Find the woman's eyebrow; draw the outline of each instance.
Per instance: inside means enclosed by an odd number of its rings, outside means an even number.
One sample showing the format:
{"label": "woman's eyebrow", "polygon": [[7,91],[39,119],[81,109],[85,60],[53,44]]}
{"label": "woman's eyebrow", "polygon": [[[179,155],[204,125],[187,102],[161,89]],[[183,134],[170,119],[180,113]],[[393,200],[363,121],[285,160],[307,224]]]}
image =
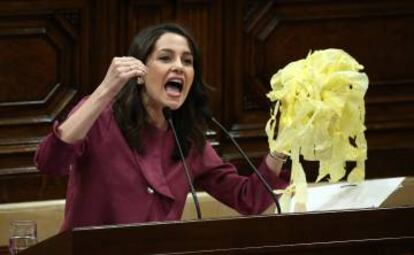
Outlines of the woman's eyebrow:
{"label": "woman's eyebrow", "polygon": [[[174,53],[175,51],[171,49],[167,48],[163,48],[159,50],[161,52]],[[181,54],[184,55],[191,55],[191,56],[193,55],[191,51],[185,51]]]}

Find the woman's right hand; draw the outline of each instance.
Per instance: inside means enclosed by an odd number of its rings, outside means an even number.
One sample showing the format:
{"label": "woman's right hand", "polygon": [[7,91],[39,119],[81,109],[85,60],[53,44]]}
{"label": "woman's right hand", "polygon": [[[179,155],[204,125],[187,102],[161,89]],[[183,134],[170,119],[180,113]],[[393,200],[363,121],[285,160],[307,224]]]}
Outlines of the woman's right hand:
{"label": "woman's right hand", "polygon": [[105,77],[100,86],[105,92],[110,94],[114,98],[122,88],[131,78],[138,77],[144,77],[147,73],[148,68],[144,65],[142,61],[133,57],[116,57],[112,59],[110,67],[109,67]]}
{"label": "woman's right hand", "polygon": [[84,139],[95,121],[108,104],[108,103],[112,101],[129,79],[140,76],[141,78],[147,74],[147,67],[139,60],[133,57],[114,57],[104,79],[98,87],[78,109],[61,124],[58,128],[60,139],[68,143],[72,143]]}

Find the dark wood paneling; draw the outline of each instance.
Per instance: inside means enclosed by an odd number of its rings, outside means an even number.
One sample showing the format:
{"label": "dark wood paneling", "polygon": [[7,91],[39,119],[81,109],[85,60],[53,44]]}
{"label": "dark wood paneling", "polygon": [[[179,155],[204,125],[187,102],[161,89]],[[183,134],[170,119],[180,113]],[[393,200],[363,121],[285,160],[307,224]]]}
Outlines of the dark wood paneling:
{"label": "dark wood paneling", "polygon": [[222,70],[223,66],[222,62],[223,42],[223,27],[223,1],[197,0],[199,1],[184,0],[178,1],[177,16],[177,21],[185,26],[193,35],[200,49],[202,60],[202,70],[205,81],[212,89],[210,92],[210,104],[213,111],[218,112],[220,111],[223,100],[222,93]]}
{"label": "dark wood paneling", "polygon": [[[244,5],[236,8],[244,9],[242,18],[238,17],[236,22],[243,22],[242,28],[238,24],[227,40],[232,41],[232,37],[239,38],[239,44],[233,59],[240,59],[242,72],[228,74],[227,80],[233,82],[228,90],[236,95],[235,105],[226,105],[226,124],[232,129],[232,133],[243,143],[247,140],[250,145],[253,159],[257,160],[267,151],[264,127],[268,117],[269,102],[265,95],[270,89],[269,81],[272,75],[292,61],[304,58],[312,50],[331,48],[341,48],[349,53],[365,66],[365,71],[370,79],[370,86],[366,98],[366,106],[367,110],[366,121],[369,152],[369,158],[367,162],[367,176],[382,176],[414,173],[414,159],[404,157],[414,152],[413,138],[414,124],[414,74],[412,70],[414,63],[414,28],[414,3],[407,1],[368,1],[362,2],[344,1],[245,1]],[[397,157],[400,161],[385,164],[384,156],[388,153]],[[233,150],[227,153],[233,157]],[[403,154],[395,153],[402,150]],[[226,47],[231,47],[231,42]],[[251,145],[256,142],[257,146]]]}
{"label": "dark wood paneling", "polygon": [[125,52],[122,52],[121,43],[123,38],[122,33],[122,25],[120,24],[121,10],[121,4],[125,1],[111,0],[91,0],[87,2],[89,18],[85,20],[88,28],[82,36],[82,40],[88,45],[83,54],[88,59],[87,70],[83,74],[88,82],[80,86],[86,90],[81,94],[83,95],[91,93],[100,83],[104,78],[113,57],[125,55]]}
{"label": "dark wood paneling", "polygon": [[[88,18],[85,2],[81,1],[20,1],[20,5],[14,1],[3,1],[0,6],[0,70],[0,183],[2,190],[0,202],[20,201],[44,198],[44,185],[48,185],[48,179],[38,175],[33,163],[33,156],[35,149],[41,138],[49,132],[53,121],[65,115],[72,104],[85,90],[81,86],[88,83],[83,73],[87,71],[87,61],[85,50],[88,42],[86,22]],[[54,187],[51,177],[50,187]]]}
{"label": "dark wood paneling", "polygon": [[[206,81],[213,89],[210,93],[211,106],[216,117],[227,127],[253,160],[258,164],[268,149],[264,129],[269,107],[267,98],[270,76],[290,62],[305,57],[310,50],[335,47],[344,49],[364,65],[371,81],[367,96],[367,136],[369,148],[367,166],[367,178],[401,175],[412,175],[414,166],[414,95],[414,76],[412,70],[414,62],[414,2],[406,0],[358,1],[346,0],[337,1],[307,0],[289,1],[253,0],[235,1],[213,0],[91,0],[23,0],[19,1],[1,1],[0,7],[0,111],[0,203],[8,202],[60,198],[64,196],[65,179],[45,177],[38,174],[32,163],[33,153],[41,138],[49,131],[54,120],[62,118],[79,98],[93,91],[102,80],[113,57],[125,55],[133,36],[144,27],[162,22],[179,22],[193,34],[201,49],[203,73]],[[221,133],[211,138],[219,141],[217,148],[224,158],[234,163],[246,174],[250,172],[241,157]],[[315,179],[317,164],[309,161],[309,180]]]}
{"label": "dark wood paneling", "polygon": [[[311,6],[308,2],[313,1],[297,1],[290,3],[279,3],[275,1],[262,1],[262,6],[256,8],[255,13],[250,13],[244,24],[244,53],[240,56],[244,59],[243,86],[238,87],[242,92],[242,104],[236,108],[243,112],[240,119],[233,124],[245,124],[249,127],[252,123],[252,115],[257,115],[257,111],[264,112],[268,111],[267,99],[263,96],[269,89],[269,82],[271,77],[276,71],[292,61],[304,58],[312,50],[331,48],[343,48],[365,66],[365,70],[370,78],[370,86],[367,98],[367,126],[374,125],[380,121],[395,122],[397,118],[406,120],[413,118],[414,93],[413,95],[414,76],[410,67],[414,65],[414,50],[411,46],[414,42],[414,4],[404,1],[400,1],[406,4],[397,3],[393,6],[383,1],[372,1],[365,3],[359,3],[343,1],[339,4],[325,1],[315,1]],[[389,114],[375,114],[374,110],[390,107]],[[261,114],[262,119],[258,118],[259,126],[267,119],[267,114]],[[393,104],[397,101],[407,104],[403,107]],[[402,113],[396,117],[395,112]]]}

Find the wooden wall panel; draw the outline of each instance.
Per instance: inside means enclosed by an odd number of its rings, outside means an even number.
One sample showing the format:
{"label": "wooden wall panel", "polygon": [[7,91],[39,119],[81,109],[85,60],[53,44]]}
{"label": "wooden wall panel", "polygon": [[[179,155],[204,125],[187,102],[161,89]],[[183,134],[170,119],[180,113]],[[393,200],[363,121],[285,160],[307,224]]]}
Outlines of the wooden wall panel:
{"label": "wooden wall panel", "polygon": [[125,49],[128,49],[130,43],[134,37],[134,35],[144,28],[163,22],[173,21],[173,5],[174,1],[158,0],[152,0],[138,1],[133,0],[125,2],[124,6],[126,14],[123,20],[125,27],[127,31],[125,43]]}
{"label": "wooden wall panel", "polygon": [[[270,89],[269,83],[271,76],[290,62],[304,58],[312,50],[331,48],[341,48],[349,53],[365,66],[365,71],[370,78],[370,86],[366,97],[367,109],[366,124],[370,158],[367,163],[369,176],[386,175],[387,168],[394,167],[394,163],[389,162],[378,169],[378,160],[384,161],[384,149],[397,156],[407,150],[414,152],[412,132],[414,128],[414,74],[412,70],[414,63],[414,28],[414,4],[409,1],[368,1],[361,3],[350,1],[329,2],[325,1],[245,1],[244,11],[241,46],[239,54],[243,64],[241,75],[235,80],[243,82],[240,86],[235,86],[237,100],[236,111],[227,122],[232,128],[234,134],[242,139],[256,140],[258,145],[251,147],[256,154],[259,148],[263,149],[261,156],[266,151],[263,126],[268,118],[269,103],[265,95]],[[404,165],[398,165],[404,173],[414,172],[414,160],[406,160]],[[391,143],[389,136],[394,137]]]}
{"label": "wooden wall panel", "polygon": [[84,32],[81,36],[82,42],[87,43],[87,45],[82,54],[88,61],[87,66],[82,74],[87,82],[81,84],[81,88],[85,88],[81,95],[83,96],[90,93],[101,83],[105,76],[113,57],[126,54],[120,50],[123,39],[120,21],[121,11],[121,4],[125,1],[111,0],[88,0],[87,5],[88,17],[85,17],[84,22],[86,23]]}
{"label": "wooden wall panel", "polygon": [[177,21],[185,26],[193,35],[200,49],[202,61],[202,71],[205,81],[212,89],[210,92],[210,104],[214,112],[220,112],[222,102],[223,104],[222,91],[222,60],[223,44],[222,40],[223,29],[222,31],[223,20],[222,9],[223,11],[222,1],[200,0],[196,1],[190,0],[183,0],[178,2],[177,15]]}
{"label": "wooden wall panel", "polygon": [[[193,34],[201,49],[203,73],[206,81],[213,89],[210,93],[211,106],[216,117],[227,127],[257,164],[268,150],[263,128],[268,116],[269,103],[265,95],[268,91],[270,76],[290,62],[304,57],[311,50],[335,47],[344,49],[365,66],[371,82],[367,97],[367,136],[369,145],[368,178],[401,175],[412,175],[414,163],[414,77],[412,69],[414,65],[414,2],[406,0],[376,0],[359,2],[350,0],[333,1],[315,0],[253,0],[234,1],[214,0],[32,0],[0,1],[0,203],[9,202],[60,198],[64,196],[66,179],[45,177],[38,174],[32,163],[33,153],[41,138],[50,131],[53,121],[64,116],[76,101],[94,90],[102,80],[113,57],[125,55],[133,36],[145,27],[163,22],[179,22]],[[213,138],[218,140],[217,148],[224,158],[238,165],[242,172],[249,172],[244,161],[224,136],[219,132]],[[311,177],[315,175],[316,163],[308,162]]]}
{"label": "wooden wall panel", "polygon": [[[312,50],[331,48],[340,48],[345,50],[363,64],[370,78],[370,86],[367,98],[368,111],[375,111],[375,105],[391,105],[396,101],[413,102],[413,73],[410,67],[414,65],[414,50],[410,46],[414,39],[414,15],[413,4],[407,4],[392,11],[388,5],[376,3],[356,4],[352,2],[348,5],[342,4],[344,8],[340,9],[340,5],[324,2],[310,6],[297,3],[287,4],[277,4],[277,1],[261,1],[266,3],[245,21],[244,60],[243,86],[238,88],[243,90],[243,98],[241,107],[237,107],[243,112],[243,118],[247,118],[247,125],[251,124],[248,114],[256,115],[257,111],[268,111],[267,100],[263,94],[269,90],[269,82],[271,77],[276,71],[292,61],[303,58]],[[374,124],[378,120],[395,121],[396,116],[372,114],[368,113],[367,118],[368,125]],[[409,110],[398,117],[404,119],[412,116]]]}
{"label": "wooden wall panel", "polygon": [[[81,76],[81,70],[86,67],[86,60],[82,53],[87,38],[80,39],[86,27],[82,22],[80,17],[87,18],[84,3],[80,1],[66,2],[55,1],[49,5],[44,1],[32,1],[19,5],[12,1],[3,1],[0,5],[0,93],[0,184],[3,188],[0,202],[7,201],[24,200],[25,195],[34,196],[38,193],[32,191],[33,185],[36,190],[40,187],[35,183],[43,178],[38,175],[33,163],[33,157],[35,149],[41,138],[49,132],[53,121],[65,114],[74,100],[82,91],[79,84],[86,84],[85,76]],[[25,179],[32,180],[28,182],[21,182],[23,189],[15,181]],[[18,188],[23,196],[18,195],[14,190]],[[37,199],[42,199],[41,194]]]}

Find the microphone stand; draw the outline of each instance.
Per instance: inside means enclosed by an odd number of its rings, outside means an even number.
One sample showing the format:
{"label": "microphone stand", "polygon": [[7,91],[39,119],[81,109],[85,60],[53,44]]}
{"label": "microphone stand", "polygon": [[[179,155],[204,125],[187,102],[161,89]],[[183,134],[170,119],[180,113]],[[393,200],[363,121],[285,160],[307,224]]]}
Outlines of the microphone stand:
{"label": "microphone stand", "polygon": [[197,219],[202,219],[202,217],[199,203],[194,186],[192,182],[192,180],[183,152],[173,123],[171,113],[171,109],[168,107],[164,107],[163,110],[164,117],[165,117],[172,129],[176,144],[178,148],[181,160],[182,160],[185,172],[187,178],[194,203],[196,210],[197,215]]}
{"label": "microphone stand", "polygon": [[227,135],[239,152],[247,162],[252,170],[254,171],[266,189],[271,195],[273,199],[277,209],[278,214],[281,214],[281,208],[278,200],[272,189],[268,183],[264,178],[263,176],[257,169],[253,164],[245,153],[223,125],[216,120],[209,111],[208,109],[204,109],[203,112],[206,117],[213,122]]}

